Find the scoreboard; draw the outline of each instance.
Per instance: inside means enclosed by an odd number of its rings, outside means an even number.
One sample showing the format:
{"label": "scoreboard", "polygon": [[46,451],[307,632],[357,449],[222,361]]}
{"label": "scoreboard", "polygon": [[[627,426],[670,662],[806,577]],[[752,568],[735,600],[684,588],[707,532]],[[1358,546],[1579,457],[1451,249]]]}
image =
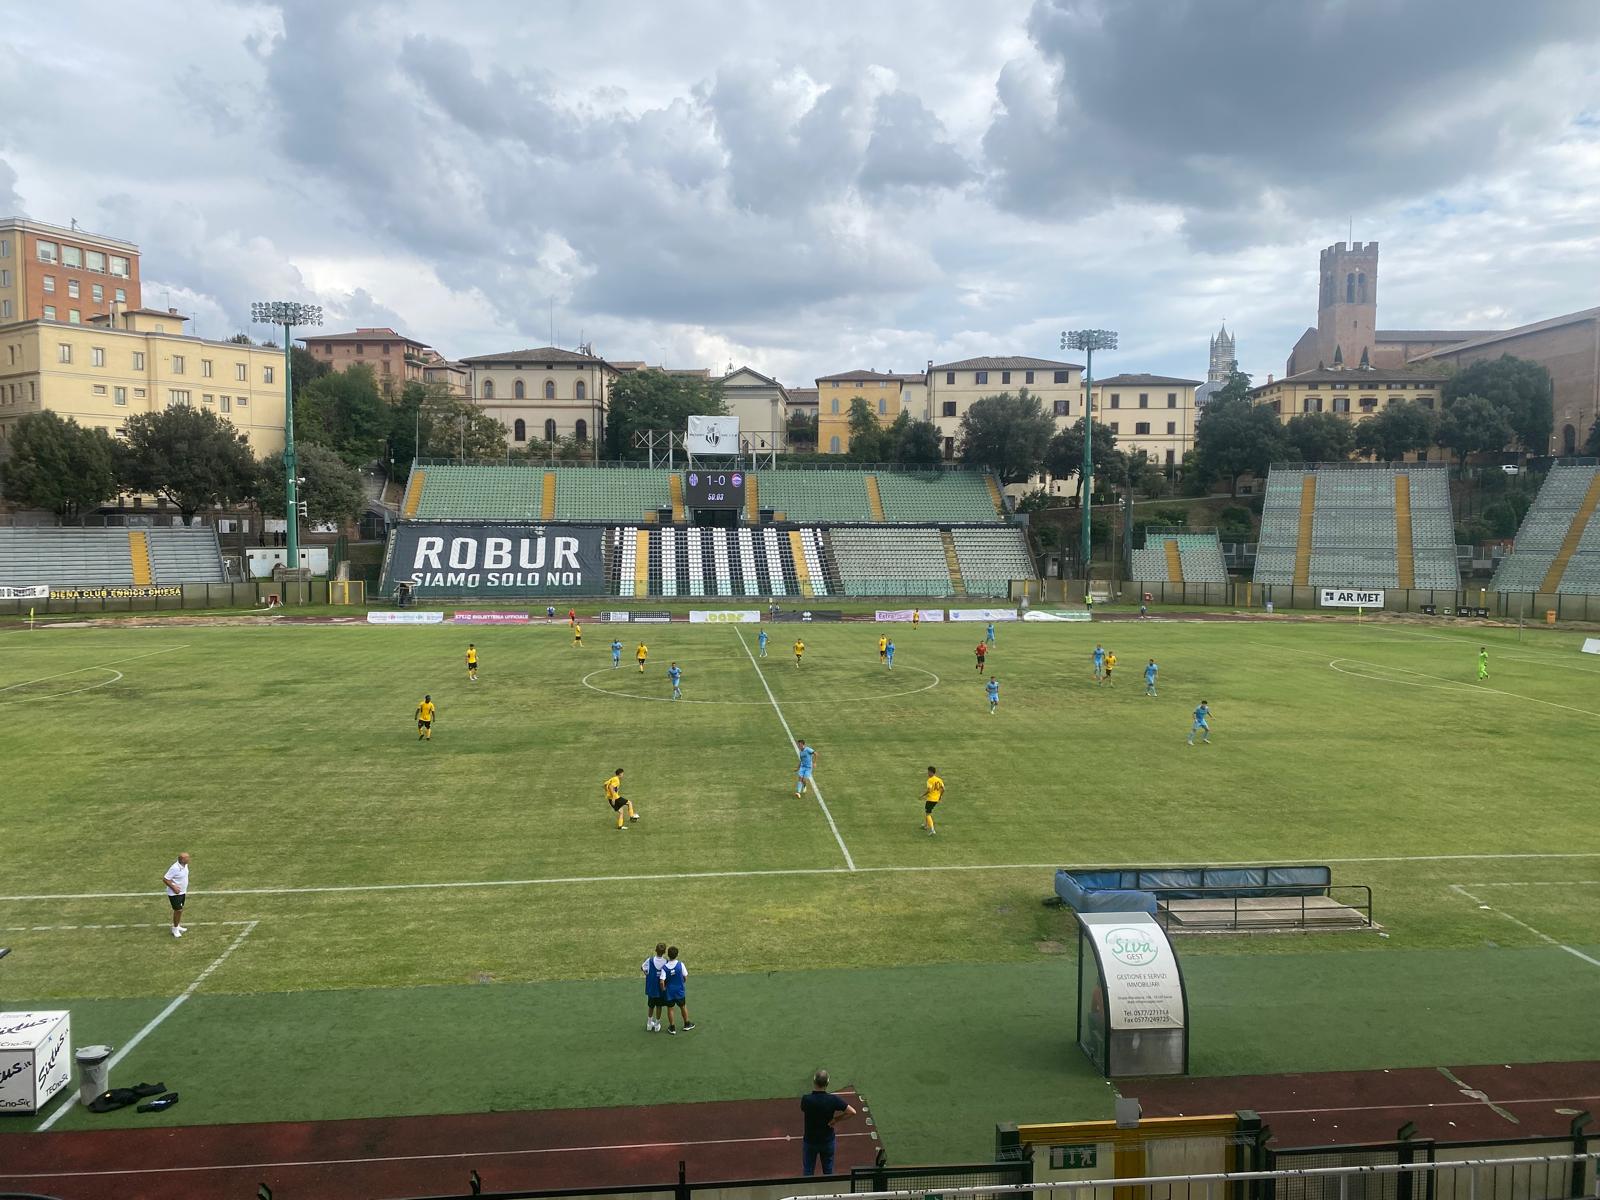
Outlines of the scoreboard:
{"label": "scoreboard", "polygon": [[686,508],[714,508],[741,509],[745,502],[745,474],[740,471],[708,471],[695,470],[684,473],[685,494],[684,503]]}

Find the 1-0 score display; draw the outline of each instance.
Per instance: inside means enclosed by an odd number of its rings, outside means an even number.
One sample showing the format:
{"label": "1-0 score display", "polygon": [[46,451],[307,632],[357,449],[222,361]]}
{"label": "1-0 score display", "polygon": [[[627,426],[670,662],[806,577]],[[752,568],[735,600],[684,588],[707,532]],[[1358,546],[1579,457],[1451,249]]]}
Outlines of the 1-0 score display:
{"label": "1-0 score display", "polygon": [[745,477],[743,472],[716,472],[690,471],[685,474],[685,505],[691,508],[742,508],[744,504],[745,488]]}

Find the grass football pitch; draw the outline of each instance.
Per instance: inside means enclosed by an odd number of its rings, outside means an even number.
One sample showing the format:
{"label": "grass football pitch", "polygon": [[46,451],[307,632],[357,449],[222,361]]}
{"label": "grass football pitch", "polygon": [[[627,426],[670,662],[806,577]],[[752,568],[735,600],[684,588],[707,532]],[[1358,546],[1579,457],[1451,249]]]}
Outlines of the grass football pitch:
{"label": "grass football pitch", "polygon": [[[1308,861],[1333,864],[1335,882],[1369,884],[1384,932],[1183,939],[1196,1075],[1600,1057],[1600,838],[1595,765],[1600,665],[1573,633],[1390,623],[1152,621],[1001,625],[989,668],[1003,686],[1000,713],[990,717],[972,651],[983,626],[776,625],[764,660],[750,626],[624,626],[622,669],[611,669],[609,627],[592,623],[576,649],[565,627],[121,626],[0,633],[0,946],[0,1008],[71,1007],[76,1043],[136,1044],[112,1083],[162,1079],[185,1097],[168,1115],[65,1113],[56,1129],[667,1102],[798,1094],[818,1064],[865,1093],[896,1162],[988,1156],[995,1122],[1108,1115],[1112,1093],[1072,1045],[1075,937],[1069,914],[1043,906],[1056,865]],[[696,1031],[675,1038],[645,1033],[639,963],[659,939],[682,946]],[[179,849],[194,854],[188,936],[171,939],[159,879]],[[616,833],[600,784],[619,765],[641,821]],[[921,832],[921,783],[931,763],[948,782],[936,838]],[[795,800],[792,736],[817,745],[816,791]],[[1113,686],[1094,685],[1088,656],[1097,639],[1119,654]],[[1204,698],[1214,709],[1212,745],[1187,747],[1191,710]],[[425,691],[439,704],[433,741],[418,743],[412,713]],[[482,651],[481,680],[469,684],[462,659],[469,639]],[[876,639],[895,634],[895,670],[879,666]],[[1159,660],[1159,697],[1145,697],[1140,671]],[[684,700],[671,702],[666,667],[682,665]],[[1490,647],[1490,680],[1476,681],[1478,645]],[[651,648],[646,674],[631,665],[639,637]],[[800,670],[788,649],[798,630],[808,647]]]}

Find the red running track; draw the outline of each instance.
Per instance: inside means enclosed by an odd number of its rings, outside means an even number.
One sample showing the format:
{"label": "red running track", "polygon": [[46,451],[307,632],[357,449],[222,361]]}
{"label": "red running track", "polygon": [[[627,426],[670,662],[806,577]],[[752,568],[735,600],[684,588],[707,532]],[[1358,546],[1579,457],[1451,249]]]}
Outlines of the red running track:
{"label": "red running track", "polygon": [[1275,1149],[1391,1142],[1404,1122],[1415,1122],[1418,1137],[1447,1141],[1567,1135],[1576,1111],[1595,1111],[1600,1098],[1600,1062],[1570,1062],[1159,1080],[1125,1084],[1122,1094],[1138,1098],[1146,1116],[1217,1114],[1253,1108],[1272,1129]]}
{"label": "red running track", "polygon": [[[560,1110],[352,1120],[0,1135],[0,1189],[40,1193],[68,1200],[174,1200],[221,1200],[253,1195],[260,1182],[292,1200],[345,1200],[349,1197],[402,1197],[467,1193],[469,1170],[477,1169],[486,1192],[658,1185],[669,1194],[684,1161],[689,1182],[786,1178],[801,1175],[799,1093],[794,1098],[627,1108]],[[864,1105],[849,1089],[843,1093],[865,1115],[843,1127],[839,1136],[835,1173],[874,1163],[880,1144]]]}

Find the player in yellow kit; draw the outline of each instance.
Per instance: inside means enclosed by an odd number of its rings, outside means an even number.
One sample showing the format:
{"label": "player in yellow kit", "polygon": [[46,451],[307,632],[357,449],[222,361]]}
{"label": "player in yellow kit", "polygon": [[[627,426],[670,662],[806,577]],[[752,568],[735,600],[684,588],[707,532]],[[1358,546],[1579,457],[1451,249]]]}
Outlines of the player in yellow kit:
{"label": "player in yellow kit", "polygon": [[639,820],[631,802],[621,795],[621,778],[624,772],[623,768],[617,767],[612,776],[607,779],[603,786],[605,798],[608,804],[616,814],[616,827],[619,831],[627,829],[627,822]]}
{"label": "player in yellow kit", "polygon": [[1104,667],[1103,683],[1110,685],[1112,682],[1112,676],[1117,664],[1117,658],[1114,652],[1108,651],[1105,658]]}
{"label": "player in yellow kit", "polygon": [[419,740],[431,740],[431,728],[436,712],[436,706],[431,700],[431,695],[426,695],[416,708],[416,716]]}
{"label": "player in yellow kit", "polygon": [[479,656],[474,644],[470,643],[466,655],[466,664],[469,681],[476,681],[478,677]]}
{"label": "player in yellow kit", "polygon": [[638,666],[639,673],[644,673],[648,654],[648,647],[642,640],[638,645],[636,649],[635,655]]}
{"label": "player in yellow kit", "polygon": [[573,645],[576,647],[582,647],[582,628],[580,624],[575,623],[572,625],[573,635]]}
{"label": "player in yellow kit", "polygon": [[794,644],[795,665],[797,669],[800,667],[802,658],[805,651],[805,644],[802,639],[797,639]]}
{"label": "player in yellow kit", "polygon": [[937,774],[935,766],[930,765],[923,795],[924,807],[924,828],[929,835],[935,835],[934,811],[942,799],[945,789],[945,781]]}
{"label": "player in yellow kit", "polygon": [[880,657],[880,663],[887,663],[887,650],[888,640],[886,636],[880,635],[878,643],[878,650]]}

